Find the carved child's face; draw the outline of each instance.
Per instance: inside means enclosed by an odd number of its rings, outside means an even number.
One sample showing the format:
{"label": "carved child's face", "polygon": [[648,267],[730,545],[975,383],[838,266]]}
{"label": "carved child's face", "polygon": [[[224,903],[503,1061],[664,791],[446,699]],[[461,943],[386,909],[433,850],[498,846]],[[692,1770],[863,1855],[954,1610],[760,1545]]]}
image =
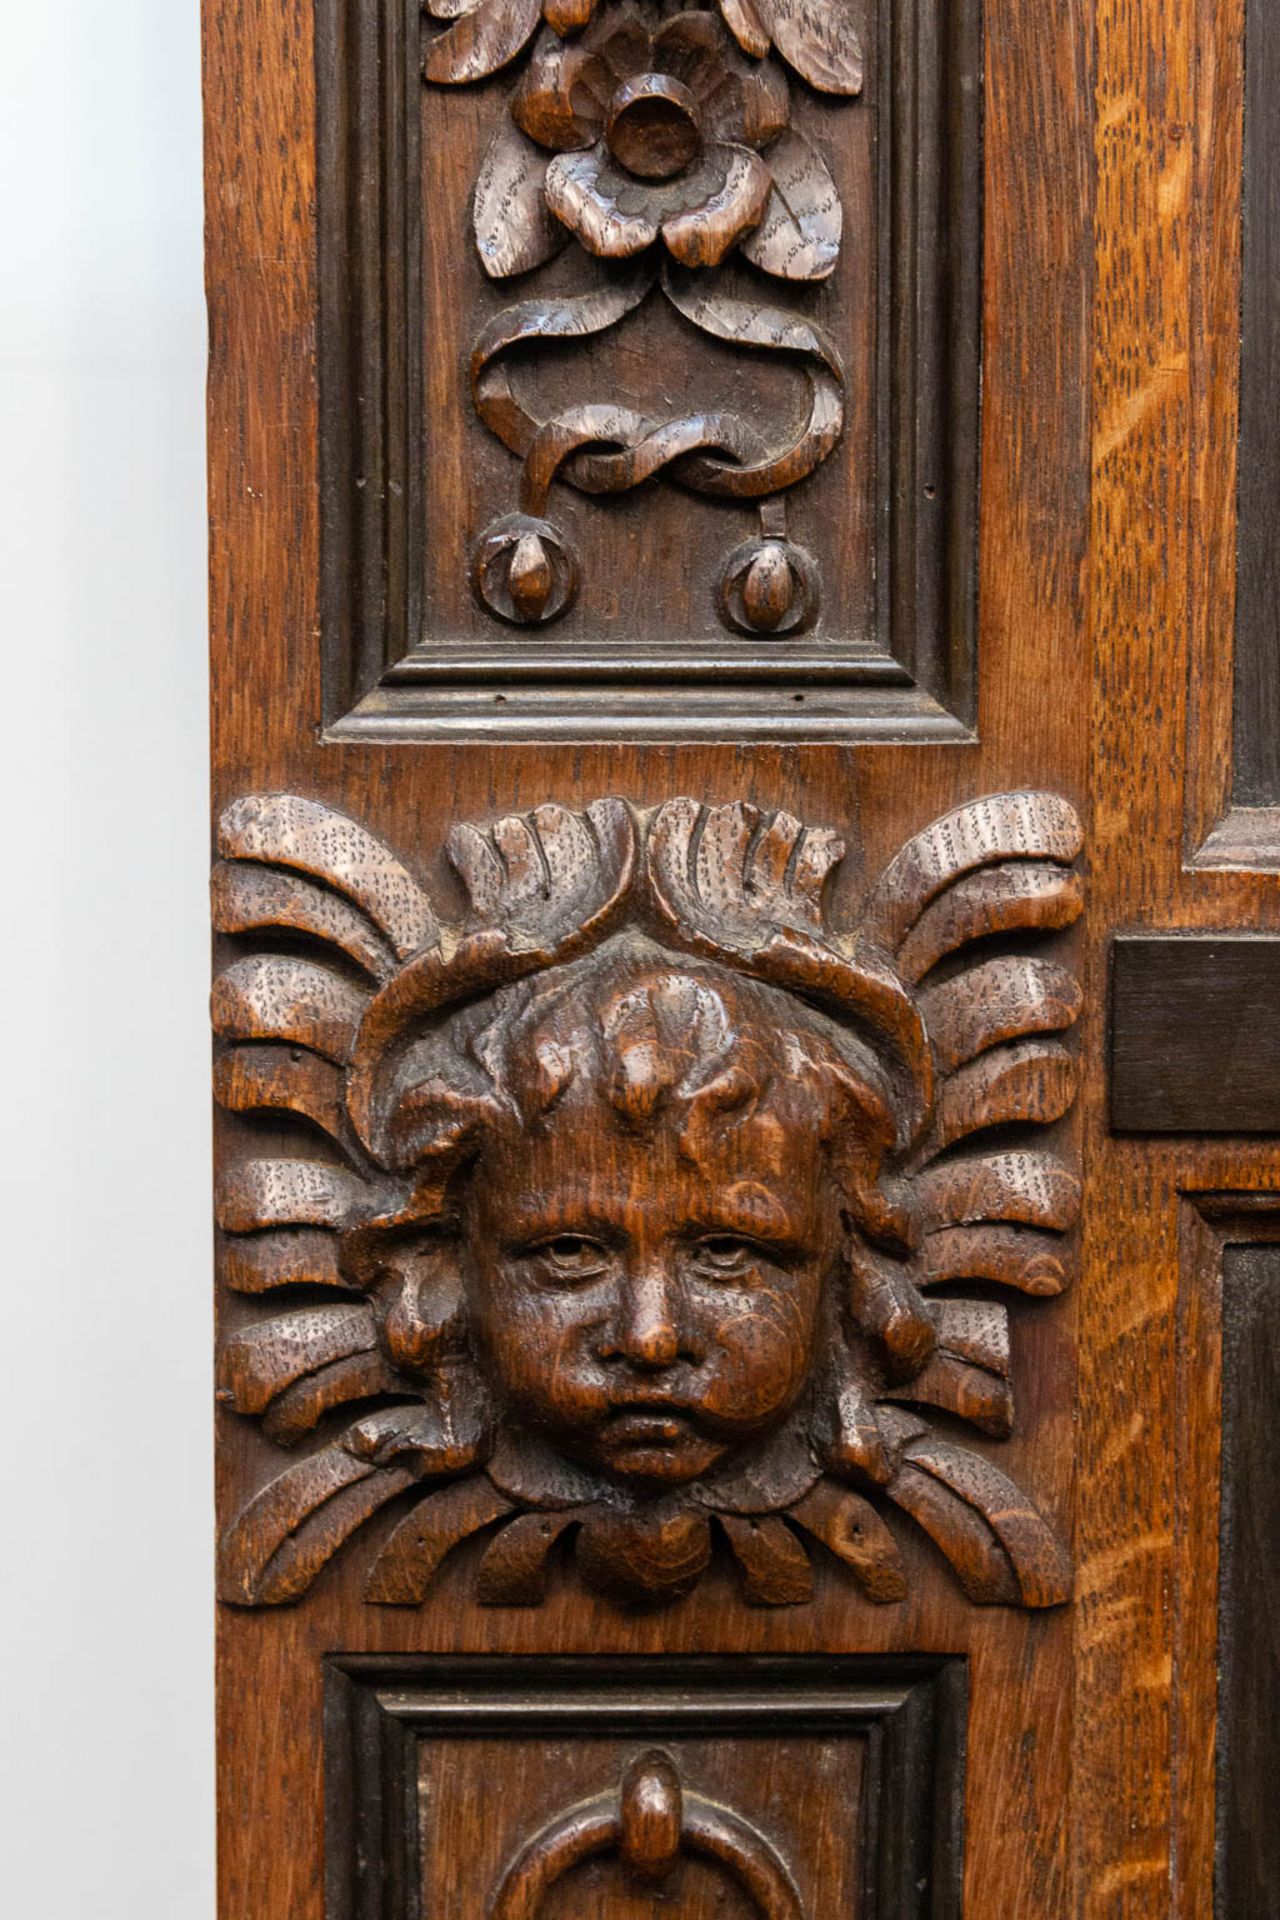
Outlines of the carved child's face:
{"label": "carved child's face", "polygon": [[705,1473],[739,1445],[771,1429],[793,1405],[810,1371],[821,1288],[837,1248],[835,1209],[810,1138],[786,1134],[771,1114],[747,1125],[720,1167],[693,1166],[681,1150],[677,1122],[662,1121],[646,1136],[628,1135],[603,1100],[571,1104],[540,1137],[508,1141],[507,1151],[487,1157],[475,1182],[470,1242],[478,1325],[493,1377],[512,1415],[574,1458],[623,1479],[676,1483]]}
{"label": "carved child's face", "polygon": [[811,1092],[787,1082],[749,1033],[736,1034],[692,1096],[672,1089],[672,1077],[692,1065],[689,1049],[672,1054],[657,1031],[621,1049],[603,1086],[598,1071],[580,1071],[573,1038],[543,1044],[528,1071],[566,1075],[567,1085],[536,1125],[495,1129],[471,1179],[466,1235],[474,1325],[490,1378],[509,1416],[569,1457],[627,1483],[677,1484],[707,1473],[735,1450],[778,1426],[800,1396],[812,1368],[823,1288],[842,1241],[839,1202],[817,1133]]}

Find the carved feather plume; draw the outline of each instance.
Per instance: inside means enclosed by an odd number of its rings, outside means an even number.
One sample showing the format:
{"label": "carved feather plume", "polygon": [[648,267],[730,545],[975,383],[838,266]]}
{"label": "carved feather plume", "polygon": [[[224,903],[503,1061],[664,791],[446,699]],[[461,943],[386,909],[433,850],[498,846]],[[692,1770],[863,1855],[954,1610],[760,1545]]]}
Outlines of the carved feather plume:
{"label": "carved feather plume", "polygon": [[[226,1109],[303,1121],[325,1138],[322,1157],[254,1157],[228,1168],[218,1186],[216,1219],[229,1241],[224,1273],[233,1292],[280,1302],[280,1311],[231,1330],[221,1346],[218,1397],[230,1410],[257,1418],[276,1445],[296,1446],[314,1433],[327,1414],[363,1401],[413,1395],[415,1402],[366,1415],[268,1483],[239,1514],[220,1543],[220,1592],[237,1604],[278,1604],[298,1598],[351,1533],[425,1475],[456,1474],[475,1461],[483,1438],[484,1406],[448,1399],[447,1363],[437,1393],[398,1372],[395,1315],[383,1327],[361,1291],[367,1276],[341,1263],[339,1237],[394,1202],[383,1170],[397,1162],[375,1100],[398,1041],[435,1009],[575,956],[605,937],[634,879],[635,824],[623,802],[606,800],[580,814],[552,805],[452,834],[447,850],[470,902],[468,918],[444,943],[433,903],[393,853],[357,823],[323,804],[288,795],[261,795],[236,801],[222,817],[212,891],[216,930],[268,943],[224,967],[215,980],[211,1006],[215,1033],[226,1046],[215,1067],[215,1093]],[[485,1482],[463,1501],[467,1512],[449,1544],[509,1509]],[[320,1307],[294,1289],[325,1288],[335,1304]],[[407,1552],[403,1540],[386,1565],[400,1565]]]}
{"label": "carved feather plume", "polygon": [[[1069,1257],[1064,1241],[1080,1210],[1080,1183],[1053,1148],[1034,1145],[1034,1132],[1064,1118],[1075,1100],[1081,1070],[1067,1039],[1082,1007],[1078,981],[1064,965],[1012,947],[1072,924],[1082,909],[1082,892],[1072,866],[1083,843],[1078,818],[1066,800],[1044,793],[1009,793],[961,806],[913,838],[894,859],[866,906],[865,929],[895,956],[901,976],[915,988],[936,1071],[935,1098],[909,1163],[923,1232],[913,1278],[923,1288],[976,1280],[1033,1295],[1057,1294],[1068,1281]],[[1015,1487],[983,1457],[881,1411],[876,1421],[900,1464],[884,1491],[916,1518],[948,1557],[972,1599],[1036,1606],[1055,1604],[1069,1592],[1069,1569],[1055,1535]],[[1007,1310],[989,1301],[946,1296],[932,1303],[937,1346],[917,1375],[890,1388],[888,1397],[920,1407],[934,1406],[998,1439],[1011,1433],[1014,1419]]]}
{"label": "carved feather plume", "polygon": [[605,798],[578,814],[553,804],[501,819],[486,831],[464,824],[450,835],[446,849],[467,893],[470,910],[465,926],[445,946],[437,944],[414,957],[369,1004],[351,1053],[348,1105],[362,1141],[373,1154],[395,1160],[389,1132],[395,1117],[381,1112],[380,1098],[394,1069],[397,1046],[430,1014],[455,1002],[573,959],[600,943],[621,917],[635,875],[636,825],[629,810],[621,800]]}
{"label": "carved feather plume", "polygon": [[830,934],[823,906],[824,888],[845,853],[844,842],[832,832],[807,828],[786,812],[765,816],[745,802],[711,808],[683,797],[663,805],[650,825],[647,858],[650,887],[663,938],[676,947],[722,961],[761,980],[799,994],[844,1019],[864,1023],[893,1051],[909,1135],[928,1107],[932,1092],[932,1066],[918,1007],[891,964],[866,942],[842,943]]}

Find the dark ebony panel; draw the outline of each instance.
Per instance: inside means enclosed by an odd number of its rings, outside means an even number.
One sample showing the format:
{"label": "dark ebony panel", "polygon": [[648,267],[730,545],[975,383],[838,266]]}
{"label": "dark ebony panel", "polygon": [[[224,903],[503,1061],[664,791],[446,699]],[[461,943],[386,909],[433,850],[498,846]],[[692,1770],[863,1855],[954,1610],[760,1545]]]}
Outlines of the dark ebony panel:
{"label": "dark ebony panel", "polygon": [[1238,569],[1235,665],[1235,800],[1242,805],[1280,804],[1280,433],[1277,429],[1277,395],[1280,391],[1280,76],[1280,9],[1273,0],[1250,0],[1247,9],[1241,396],[1240,400]]}
{"label": "dark ebony panel", "polygon": [[1149,936],[1117,937],[1113,950],[1111,998],[1111,1123],[1116,1130],[1161,1133],[1280,1133],[1280,939],[1249,936]]}
{"label": "dark ebony panel", "polygon": [[1273,1920],[1280,1911],[1280,1822],[1275,1811],[1280,1765],[1280,1463],[1272,1432],[1280,1401],[1280,1247],[1230,1248],[1225,1259],[1223,1304],[1223,1425],[1219,1639],[1219,1697],[1216,1910],[1220,1920]]}
{"label": "dark ebony panel", "polygon": [[[536,1905],[539,1914],[682,1912],[703,1917],[762,1913],[775,1920],[960,1920],[964,1746],[967,1699],[965,1661],[938,1657],[600,1659],[357,1656],[331,1659],[326,1671],[327,1920],[429,1920],[507,1912],[500,1894],[539,1853],[561,1856]],[[625,1828],[625,1781],[644,1771],[675,1780],[679,1845],[645,1871],[614,1837],[588,1842],[592,1821]],[[754,1899],[733,1867],[735,1853],[765,1869]],[[699,1823],[729,1834],[728,1856],[698,1840]],[[769,1895],[769,1876],[791,1891],[786,1900]]]}

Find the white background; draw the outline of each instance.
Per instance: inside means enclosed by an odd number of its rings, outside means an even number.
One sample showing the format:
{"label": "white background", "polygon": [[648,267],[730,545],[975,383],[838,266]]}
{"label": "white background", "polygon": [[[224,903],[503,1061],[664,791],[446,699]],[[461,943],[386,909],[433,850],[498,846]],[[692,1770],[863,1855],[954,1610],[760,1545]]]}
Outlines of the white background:
{"label": "white background", "polygon": [[207,869],[202,294],[197,0],[27,0],[4,9],[0,128],[0,928],[4,1074],[0,1278],[0,1418],[4,1449],[0,1593],[0,1906],[16,1920],[210,1920],[213,1912],[211,1502],[205,873]]}

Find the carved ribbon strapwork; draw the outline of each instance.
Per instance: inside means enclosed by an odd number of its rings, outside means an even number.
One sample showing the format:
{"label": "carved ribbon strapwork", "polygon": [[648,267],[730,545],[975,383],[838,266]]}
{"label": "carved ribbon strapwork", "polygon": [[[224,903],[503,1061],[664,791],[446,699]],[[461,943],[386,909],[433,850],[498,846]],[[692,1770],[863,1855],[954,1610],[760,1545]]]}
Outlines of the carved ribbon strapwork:
{"label": "carved ribbon strapwork", "polygon": [[372,1561],[366,1594],[379,1603],[417,1605],[453,1548],[483,1538],[475,1590],[486,1604],[536,1604],[563,1553],[592,1588],[618,1602],[672,1600],[695,1586],[720,1542],[753,1604],[796,1604],[810,1597],[814,1549],[834,1555],[870,1601],[902,1598],[907,1574],[885,1509],[906,1512],[940,1548],[973,1601],[1044,1607],[1066,1598],[1069,1569],[1053,1530],[991,1456],[1015,1422],[1007,1313],[990,1289],[1047,1298],[1066,1285],[1080,1184],[1061,1154],[1036,1140],[1071,1108],[1079,1074],[1068,1040],[1081,1000],[1069,968],[1033,950],[1079,915],[1078,822],[1052,794],[1010,793],[967,804],[913,838],[854,907],[827,900],[844,843],[787,815],[676,799],[647,815],[609,798],[576,813],[555,805],[452,833],[447,848],[468,904],[461,916],[438,909],[405,863],[357,823],[318,802],[279,793],[240,799],[223,814],[214,895],[217,928],[248,946],[216,979],[217,1096],[227,1109],[296,1130],[297,1148],[236,1158],[218,1191],[233,1316],[220,1353],[219,1397],[294,1459],[242,1504],[221,1543],[223,1597],[251,1606],[296,1600],[343,1543],[384,1508],[399,1514]]}
{"label": "carved ribbon strapwork", "polygon": [[[808,554],[786,540],[782,496],[826,458],[842,436],[845,370],[826,332],[775,292],[744,297],[721,287],[716,270],[732,256],[776,286],[816,283],[834,271],[841,248],[842,208],[832,176],[816,147],[793,123],[788,68],[807,86],[829,95],[857,95],[862,88],[862,54],[846,0],[735,0],[678,9],[658,0],[504,0],[430,0],[428,14],[449,24],[427,37],[423,72],[429,83],[452,85],[481,81],[532,48],[499,119],[476,183],[472,224],[484,271],[499,280],[541,269],[571,238],[597,262],[597,285],[587,294],[535,294],[496,314],[480,331],[472,351],[472,392],[481,421],[524,462],[519,509],[490,525],[476,546],[471,574],[478,597],[493,614],[516,623],[544,623],[567,609],[577,589],[577,565],[547,514],[549,491],[557,476],[588,493],[618,493],[662,475],[705,495],[760,502],[762,536],[731,554],[720,583],[723,617],[746,632],[783,634],[807,624],[816,606],[817,572]],[[739,410],[700,411],[661,420],[598,397],[541,418],[517,397],[510,374],[512,349],[592,339],[624,322],[656,288],[692,328],[738,349],[787,356],[807,373],[810,402],[801,428],[773,433]]]}

